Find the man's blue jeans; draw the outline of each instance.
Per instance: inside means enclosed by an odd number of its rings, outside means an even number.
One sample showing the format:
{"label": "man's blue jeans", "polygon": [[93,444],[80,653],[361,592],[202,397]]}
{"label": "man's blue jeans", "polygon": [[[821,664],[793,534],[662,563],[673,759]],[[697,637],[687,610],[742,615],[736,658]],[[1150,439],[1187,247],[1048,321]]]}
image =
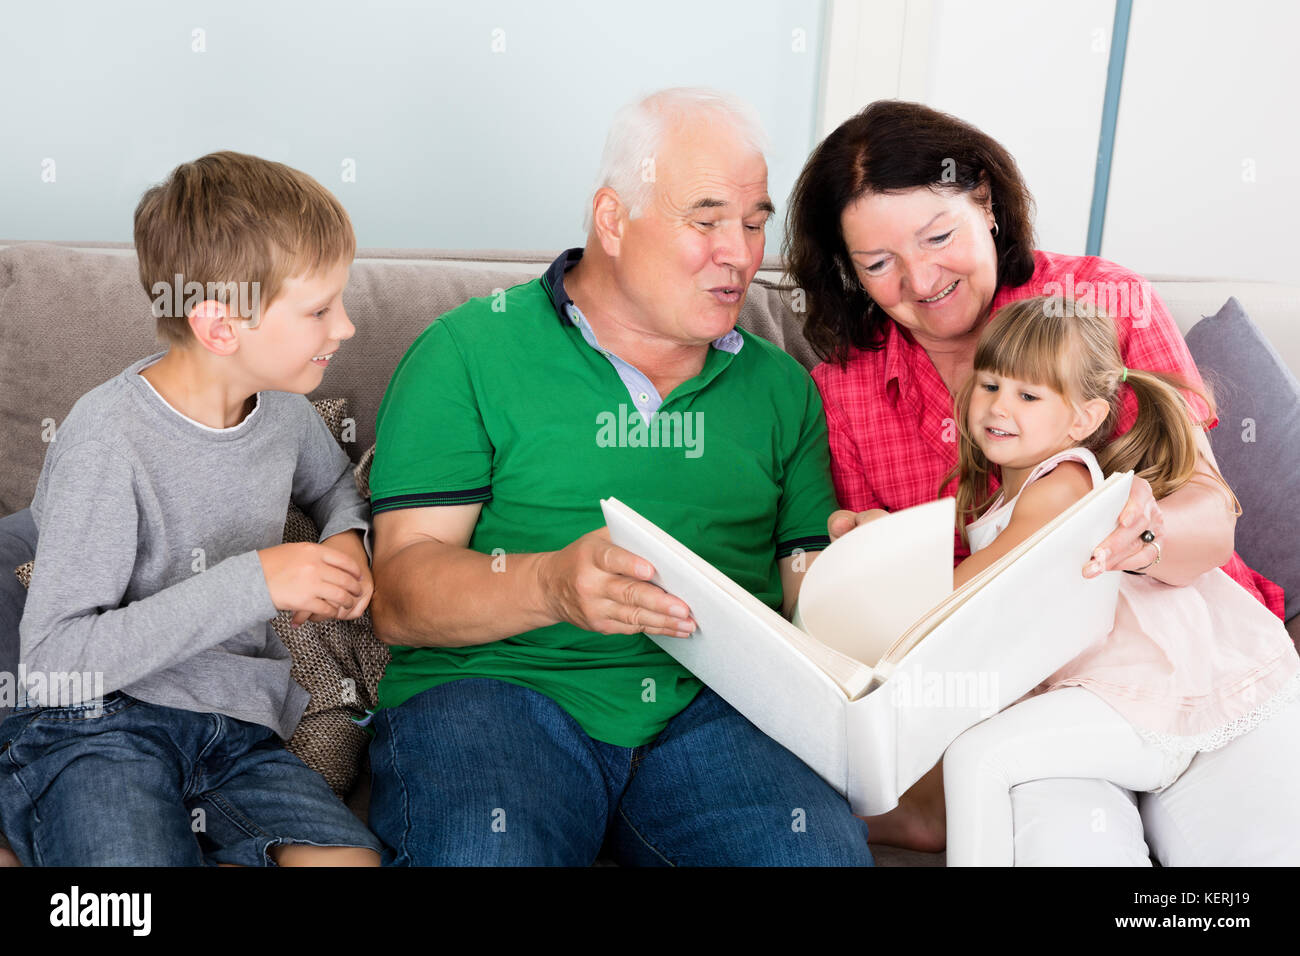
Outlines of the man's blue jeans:
{"label": "man's blue jeans", "polygon": [[591,865],[605,844],[622,865],[872,865],[865,825],[830,786],[706,687],[651,744],[627,749],[592,739],[560,706],[536,691],[503,681],[466,678],[432,688],[374,716],[370,826],[385,844],[384,863],[402,865]]}

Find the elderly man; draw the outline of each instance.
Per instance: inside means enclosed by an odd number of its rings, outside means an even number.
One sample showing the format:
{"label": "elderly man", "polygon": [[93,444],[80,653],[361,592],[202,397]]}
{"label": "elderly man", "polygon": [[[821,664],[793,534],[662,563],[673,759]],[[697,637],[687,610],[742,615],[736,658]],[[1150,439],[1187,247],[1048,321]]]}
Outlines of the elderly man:
{"label": "elderly man", "polygon": [[379,412],[377,452],[370,480],[375,526],[375,632],[394,649],[373,723],[371,826],[389,848],[385,861],[403,864],[591,864],[605,843],[621,864],[871,864],[864,826],[827,784],[690,675],[642,633],[690,638],[690,608],[652,584],[649,563],[610,543],[598,499],[616,495],[671,532],[772,607],[791,608],[799,584],[791,552],[823,548],[834,501],[820,401],[805,371],[779,348],[734,328],[746,290],[762,260],[765,221],[773,212],[757,123],[745,105],[708,91],[672,90],[624,109],[610,133],[585,248],[566,251],[539,279],[456,308],[423,332],[398,365]]}

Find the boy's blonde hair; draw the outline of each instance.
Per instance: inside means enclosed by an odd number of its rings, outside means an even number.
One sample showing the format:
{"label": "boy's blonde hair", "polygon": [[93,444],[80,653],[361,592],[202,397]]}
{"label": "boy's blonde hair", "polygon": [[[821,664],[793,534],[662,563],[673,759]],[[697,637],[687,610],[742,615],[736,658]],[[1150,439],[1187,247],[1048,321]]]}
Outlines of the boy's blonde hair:
{"label": "boy's blonde hair", "polygon": [[[357,246],[350,219],[338,200],[312,177],[283,164],[224,150],[178,166],[164,182],[146,191],[134,215],[134,236],[141,282],[154,304],[159,337],[171,344],[186,345],[193,337],[178,291],[195,282],[216,299],[234,308],[242,284],[244,304],[251,300],[263,311],[273,302],[285,279],[352,260]],[[159,308],[160,294],[166,290],[171,308]],[[261,315],[245,315],[256,323]]]}
{"label": "boy's blonde hair", "polygon": [[[1150,483],[1157,501],[1178,490],[1191,479],[1197,468],[1197,431],[1206,423],[1194,421],[1192,411],[1180,388],[1204,398],[1212,420],[1215,406],[1208,388],[1198,388],[1180,376],[1130,368],[1126,370],[1120,354],[1113,320],[1092,305],[1057,296],[1040,296],[1011,302],[993,317],[981,335],[974,360],[974,373],[983,371],[1049,387],[1077,407],[1097,398],[1109,403],[1109,413],[1097,429],[1079,443],[1093,451],[1104,474],[1132,470]],[[954,400],[959,439],[957,518],[963,541],[969,543],[965,527],[991,504],[990,478],[1001,470],[986,458],[968,429],[968,412],[977,377],[972,373]],[[1138,405],[1136,420],[1128,432],[1112,441],[1120,409],[1120,389],[1125,384],[1133,389]],[[1241,507],[1222,476],[1215,472],[1239,516]],[[944,488],[953,479],[951,471],[940,487]]]}

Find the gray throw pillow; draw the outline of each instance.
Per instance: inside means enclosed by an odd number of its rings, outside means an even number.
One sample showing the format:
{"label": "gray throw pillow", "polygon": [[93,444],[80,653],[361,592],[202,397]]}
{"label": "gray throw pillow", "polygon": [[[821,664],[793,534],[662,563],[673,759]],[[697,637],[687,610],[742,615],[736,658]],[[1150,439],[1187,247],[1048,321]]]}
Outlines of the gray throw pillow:
{"label": "gray throw pillow", "polygon": [[1300,472],[1300,383],[1235,298],[1230,298],[1216,315],[1202,319],[1186,334],[1186,342],[1203,377],[1214,391],[1220,424],[1210,432],[1211,444],[1220,469],[1240,501],[1243,512],[1236,525],[1236,549],[1246,563],[1285,589],[1286,619],[1300,615],[1300,504],[1295,493]]}

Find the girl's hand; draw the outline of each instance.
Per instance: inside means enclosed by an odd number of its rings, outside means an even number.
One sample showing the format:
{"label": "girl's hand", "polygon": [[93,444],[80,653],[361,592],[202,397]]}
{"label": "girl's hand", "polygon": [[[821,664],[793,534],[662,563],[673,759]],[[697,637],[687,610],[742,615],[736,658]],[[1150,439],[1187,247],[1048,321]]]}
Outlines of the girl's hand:
{"label": "girl's hand", "polygon": [[1149,529],[1154,535],[1156,543],[1161,543],[1164,533],[1164,519],[1147,480],[1134,476],[1129,497],[1122,511],[1116,528],[1094,551],[1089,562],[1083,568],[1084,578],[1093,578],[1107,571],[1124,570],[1136,571],[1146,569],[1155,561],[1158,553],[1154,544],[1141,541],[1141,535]]}
{"label": "girl's hand", "polygon": [[880,509],[873,509],[856,513],[848,510],[840,510],[833,513],[828,520],[828,532],[832,541],[842,536],[858,526],[885,516],[889,513]]}

